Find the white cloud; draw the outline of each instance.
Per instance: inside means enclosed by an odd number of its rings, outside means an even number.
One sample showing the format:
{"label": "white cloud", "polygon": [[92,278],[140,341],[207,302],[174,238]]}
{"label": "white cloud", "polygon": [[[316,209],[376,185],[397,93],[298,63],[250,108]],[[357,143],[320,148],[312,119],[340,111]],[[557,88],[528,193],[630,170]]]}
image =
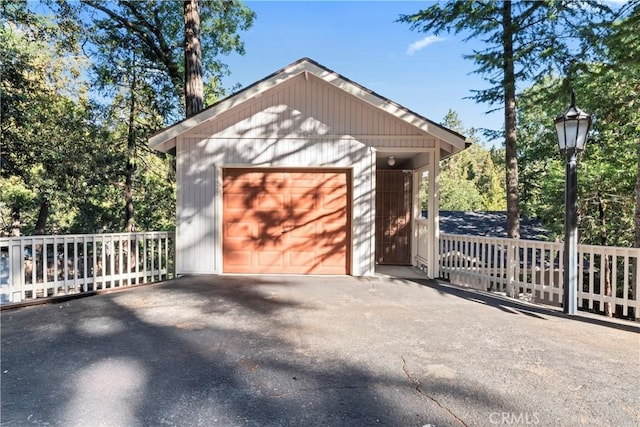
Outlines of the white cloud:
{"label": "white cloud", "polygon": [[407,55],[412,55],[416,52],[421,50],[430,45],[437,42],[441,42],[447,39],[437,36],[431,35],[426,37],[411,44],[408,48],[406,52]]}

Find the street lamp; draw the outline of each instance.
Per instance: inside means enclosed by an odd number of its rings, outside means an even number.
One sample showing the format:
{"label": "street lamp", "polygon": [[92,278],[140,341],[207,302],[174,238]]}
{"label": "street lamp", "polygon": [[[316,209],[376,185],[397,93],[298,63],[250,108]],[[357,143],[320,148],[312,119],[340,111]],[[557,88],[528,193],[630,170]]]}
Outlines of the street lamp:
{"label": "street lamp", "polygon": [[575,94],[572,90],[571,104],[564,114],[555,119],[555,126],[557,131],[559,148],[566,158],[565,183],[565,231],[564,254],[564,288],[563,309],[564,313],[574,315],[577,311],[577,290],[578,268],[577,240],[578,236],[577,227],[577,154],[585,149],[588,133],[591,123],[591,116],[575,106]]}

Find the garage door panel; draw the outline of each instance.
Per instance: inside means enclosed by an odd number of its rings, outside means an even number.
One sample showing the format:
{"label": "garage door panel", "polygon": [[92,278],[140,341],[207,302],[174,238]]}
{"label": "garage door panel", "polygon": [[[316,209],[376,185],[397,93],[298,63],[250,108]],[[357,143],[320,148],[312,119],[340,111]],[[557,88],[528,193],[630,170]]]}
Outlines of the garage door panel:
{"label": "garage door panel", "polygon": [[259,180],[256,174],[250,173],[244,173],[239,170],[230,170],[228,169],[224,171],[223,188],[224,190],[228,190],[233,188],[240,190],[249,187],[254,187]]}
{"label": "garage door panel", "polygon": [[261,228],[254,239],[245,239],[245,242],[248,247],[254,248],[254,250],[273,250],[282,246],[283,236],[282,231],[278,228],[269,227]]}
{"label": "garage door panel", "polygon": [[266,194],[283,194],[283,193],[287,187],[286,187],[285,183],[269,182],[262,182],[254,187],[260,192]]}
{"label": "garage door panel", "polygon": [[280,193],[287,185],[287,177],[285,173],[279,172],[271,172],[267,173],[260,173],[256,174],[257,179],[253,181],[255,185],[259,186],[266,191],[277,193]]}
{"label": "garage door panel", "polygon": [[317,227],[315,223],[311,222],[312,223],[301,224],[297,224],[285,227],[285,229],[289,230],[290,237],[295,239],[312,240],[317,237]]}
{"label": "garage door panel", "polygon": [[287,218],[286,212],[280,209],[267,209],[263,210],[257,209],[252,210],[248,210],[244,213],[244,217],[255,222],[257,227],[261,230],[264,229],[275,229],[282,230],[282,224]]}
{"label": "garage door panel", "polygon": [[[278,223],[270,221],[270,223],[264,222],[259,222],[254,224],[258,231],[257,236],[264,236],[266,235],[271,236],[274,238],[278,237],[282,234],[283,230],[282,226]],[[263,217],[258,214],[255,218],[263,219]]]}
{"label": "garage door panel", "polygon": [[289,174],[291,184],[291,188],[317,188],[320,183],[320,174],[314,173],[309,173],[298,172]]}
{"label": "garage door panel", "polygon": [[288,208],[293,212],[299,211],[303,212],[312,210],[317,211],[320,207],[319,202],[319,198],[315,195],[299,195],[291,194]]}
{"label": "garage door panel", "polygon": [[339,236],[344,238],[346,233],[346,226],[343,222],[334,220],[333,222],[328,221],[318,225],[319,234],[324,237],[329,236]]}
{"label": "garage door panel", "polygon": [[319,209],[319,200],[321,196],[318,192],[311,189],[292,188],[288,190],[289,192],[289,206],[293,209]]}
{"label": "garage door panel", "polygon": [[261,194],[257,196],[256,208],[260,210],[277,209],[285,209],[286,206],[285,201],[285,195],[283,194],[272,193],[266,192],[268,193]]}
{"label": "garage door panel", "polygon": [[302,268],[306,267],[309,268],[315,264],[315,251],[289,251],[289,264],[293,267]]}
{"label": "garage door panel", "polygon": [[[225,225],[223,237],[223,272],[256,273],[348,274],[348,250],[350,246],[347,237],[349,233],[347,171],[303,171],[239,169],[224,169],[223,174],[223,221]],[[231,226],[227,226],[228,221],[234,222]]]}
{"label": "garage door panel", "polygon": [[339,267],[344,263],[344,259],[341,254],[337,253],[333,253],[329,252],[330,253],[320,254],[322,261],[322,265],[326,267],[334,268]]}
{"label": "garage door panel", "polygon": [[328,194],[322,195],[320,201],[320,205],[323,210],[337,210],[335,209],[344,210],[346,203],[346,195],[338,193],[336,194]]}
{"label": "garage door panel", "polygon": [[314,201],[310,201],[312,202],[298,203],[297,205],[288,207],[287,208],[288,213],[290,216],[289,220],[294,220],[300,216],[305,216],[312,212],[317,212],[319,211]]}
{"label": "garage door panel", "polygon": [[295,227],[299,227],[319,221],[318,220],[318,212],[315,210],[293,210],[289,212],[287,220],[291,222],[295,226],[291,227],[288,227],[288,229],[292,229]]}
{"label": "garage door panel", "polygon": [[252,251],[248,250],[226,250],[225,253],[225,265],[227,269],[227,272],[241,272],[237,271],[229,270],[229,267],[236,267],[238,266],[243,267],[247,265],[252,263]]}
{"label": "garage door panel", "polygon": [[240,193],[226,193],[223,198],[223,202],[226,209],[235,209],[243,211],[252,207],[251,199],[247,198],[244,194]]}
{"label": "garage door panel", "polygon": [[341,248],[340,247],[346,244],[346,242],[344,238],[338,235],[329,235],[324,237],[324,244],[331,249]]}
{"label": "garage door panel", "polygon": [[322,180],[324,184],[325,183],[330,183],[332,188],[333,187],[337,186],[346,182],[346,178],[344,174],[340,172],[323,172],[318,174],[318,178]]}
{"label": "garage door panel", "polygon": [[267,250],[263,250],[256,253],[257,260],[257,264],[261,269],[265,268],[274,268],[278,267],[283,268],[285,264],[284,263],[284,254],[282,251],[276,250],[271,251]]}
{"label": "garage door panel", "polygon": [[223,233],[224,236],[230,238],[239,238],[243,239],[250,238],[254,236],[254,223],[231,222],[224,224]]}
{"label": "garage door panel", "polygon": [[345,226],[344,218],[346,214],[345,209],[337,209],[335,210],[327,210],[319,212],[314,212],[310,217],[317,221],[317,223],[323,227],[326,225],[335,224],[339,224]]}

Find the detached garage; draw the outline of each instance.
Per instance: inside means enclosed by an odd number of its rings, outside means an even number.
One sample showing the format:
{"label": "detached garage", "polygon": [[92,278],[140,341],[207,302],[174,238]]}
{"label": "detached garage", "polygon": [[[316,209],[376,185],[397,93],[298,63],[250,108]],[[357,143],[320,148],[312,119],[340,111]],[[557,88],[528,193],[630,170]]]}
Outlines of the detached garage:
{"label": "detached garage", "polygon": [[[435,265],[438,233],[437,215],[431,215],[418,237],[421,208],[419,194],[423,173],[429,176],[429,210],[437,213],[437,180],[439,159],[466,148],[464,137],[386,99],[309,59],[304,58],[193,116],[150,137],[151,148],[176,154],[177,168],[176,274],[204,274],[243,273],[373,275],[376,264]],[[428,275],[433,276],[438,272],[430,267]]]}

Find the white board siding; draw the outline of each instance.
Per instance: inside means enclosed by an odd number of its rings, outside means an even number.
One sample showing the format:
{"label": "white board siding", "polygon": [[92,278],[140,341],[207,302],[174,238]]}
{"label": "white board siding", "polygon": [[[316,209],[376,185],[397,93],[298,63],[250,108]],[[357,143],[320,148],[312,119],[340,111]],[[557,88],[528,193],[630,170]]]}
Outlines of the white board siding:
{"label": "white board siding", "polygon": [[[213,272],[213,265],[208,265],[215,260],[216,247],[215,242],[216,235],[211,225],[216,221],[215,196],[216,181],[215,168],[209,166],[199,158],[200,150],[193,150],[189,141],[179,140],[177,146],[177,162],[176,166],[177,184],[176,247],[176,274],[196,274]],[[204,264],[200,260],[208,260]]]}
{"label": "white board siding", "polygon": [[372,275],[374,268],[374,211],[375,153],[365,144],[350,138],[325,140],[259,139],[208,139],[186,138],[178,144],[177,161],[178,198],[177,215],[177,274],[221,273],[220,231],[222,224],[220,205],[221,189],[216,174],[220,168],[237,166],[276,167],[324,167],[347,168],[352,170],[352,260],[351,271],[353,275]]}
{"label": "white board siding", "polygon": [[[307,80],[301,75],[281,85],[271,89],[260,96],[217,116],[213,122],[206,122],[188,132],[188,135],[209,136],[220,138],[293,138],[328,135],[353,136],[362,141],[369,142],[374,146],[378,143],[391,147],[434,147],[436,138],[400,120],[312,75]],[[376,136],[370,141],[365,141],[365,135]],[[386,140],[379,136],[390,136]],[[405,138],[396,139],[397,135]]]}

